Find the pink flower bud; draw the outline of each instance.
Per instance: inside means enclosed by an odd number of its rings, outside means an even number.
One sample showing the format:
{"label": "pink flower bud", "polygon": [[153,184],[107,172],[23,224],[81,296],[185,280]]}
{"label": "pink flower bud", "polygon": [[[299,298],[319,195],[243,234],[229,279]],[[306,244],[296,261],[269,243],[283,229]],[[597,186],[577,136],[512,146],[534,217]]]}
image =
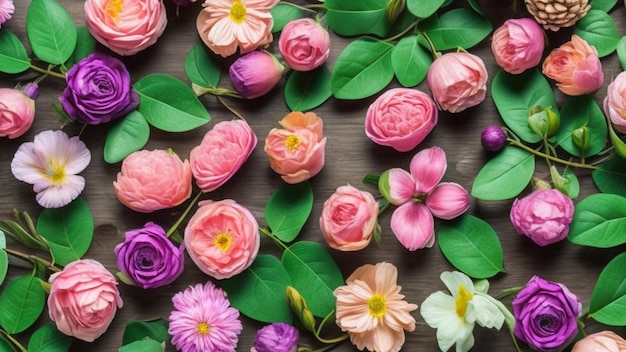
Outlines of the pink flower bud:
{"label": "pink flower bud", "polygon": [[626,352],[626,340],[612,331],[603,331],[588,335],[574,344],[571,352]]}
{"label": "pink flower bud", "polygon": [[253,99],[264,95],[274,88],[281,78],[284,71],[284,66],[270,53],[263,51],[254,51],[240,57],[231,65],[229,70],[230,78],[236,91],[240,93],[245,99]]}
{"label": "pink flower bud", "polygon": [[476,106],[484,100],[486,95],[486,86],[488,75],[484,62],[480,57],[466,52],[451,52],[443,55],[434,61],[430,67],[427,76],[427,82],[435,101],[440,109],[454,113],[462,111],[470,107]]}
{"label": "pink flower bud", "polygon": [[607,90],[607,94],[604,100],[603,105],[605,114],[609,117],[615,129],[622,133],[626,133],[626,95],[622,95],[622,92],[626,91],[626,72],[620,72],[608,86]]}
{"label": "pink flower bud", "polygon": [[494,32],[491,46],[496,62],[507,72],[514,74],[518,74],[539,64],[541,60],[544,47],[544,34],[542,29],[535,20],[527,18],[521,18],[519,19],[509,19]]}
{"label": "pink flower bud", "polygon": [[32,125],[35,114],[35,101],[17,89],[7,88],[0,88],[0,137],[7,137],[13,139],[22,136]]}
{"label": "pink flower bud", "polygon": [[309,71],[318,67],[324,63],[328,57],[330,52],[330,38],[328,32],[323,28],[314,20],[310,18],[302,18],[290,22],[283,28],[279,40],[279,49],[283,57],[287,63],[293,70],[300,71]]}

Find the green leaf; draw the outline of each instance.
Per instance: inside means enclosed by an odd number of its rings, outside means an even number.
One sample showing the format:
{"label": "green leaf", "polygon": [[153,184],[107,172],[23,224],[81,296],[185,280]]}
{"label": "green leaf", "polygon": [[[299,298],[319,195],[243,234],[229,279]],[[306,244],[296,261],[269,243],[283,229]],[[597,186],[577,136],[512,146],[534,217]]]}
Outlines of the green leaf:
{"label": "green leaf", "polygon": [[167,341],[171,338],[168,332],[168,321],[163,318],[147,321],[130,320],[127,324],[124,331],[122,345],[126,345],[132,342],[140,340],[149,339],[147,338],[160,342]]}
{"label": "green leaf", "polygon": [[10,334],[20,333],[28,328],[38,319],[42,312],[45,304],[45,293],[39,279],[35,278],[32,274],[18,277],[8,282],[0,297],[0,325]]}
{"label": "green leaf", "polygon": [[4,249],[0,249],[0,284],[1,286],[6,277],[8,270],[8,256],[5,250]]}
{"label": "green leaf", "polygon": [[535,160],[532,154],[524,150],[511,146],[506,146],[503,150],[487,162],[479,172],[474,180],[471,191],[471,195],[479,199],[486,200],[501,200],[510,199],[521,193],[531,180],[535,167]]}
{"label": "green leaf", "polygon": [[0,352],[16,352],[18,351],[7,339],[4,335],[0,334]]}
{"label": "green leaf", "polygon": [[296,184],[286,184],[273,194],[268,201],[265,210],[265,219],[273,234],[282,241],[287,242],[293,241],[298,235],[308,218],[312,210],[313,204],[313,192],[310,180]]}
{"label": "green leaf", "polygon": [[491,91],[494,102],[500,115],[509,128],[518,136],[523,140],[529,143],[535,143],[540,141],[541,137],[532,131],[528,125],[528,112],[533,106],[551,107],[554,112],[559,115],[556,102],[553,91],[550,85],[543,75],[535,69],[529,70],[521,74],[515,75],[509,74],[501,68],[494,77],[491,87]]}
{"label": "green leaf", "polygon": [[76,46],[72,54],[65,64],[66,68],[68,69],[75,64],[87,56],[95,51],[96,47],[96,41],[85,26],[77,27],[77,41]]}
{"label": "green leaf", "polygon": [[589,316],[601,323],[612,326],[626,326],[626,315],[623,314],[626,307],[626,271],[623,270],[626,266],[626,253],[621,253],[611,260],[601,272],[592,293],[589,309]]}
{"label": "green leaf", "polygon": [[428,18],[433,14],[444,4],[445,0],[431,0],[427,1],[421,0],[406,0],[406,7],[411,13],[420,18]]}
{"label": "green leaf", "polygon": [[335,307],[335,299],[333,292],[336,288],[344,284],[341,272],[337,265],[329,254],[319,243],[304,241],[299,241],[291,246],[283,252],[281,262],[291,278],[293,287],[304,297],[314,315],[318,317],[326,317]]}
{"label": "green leaf", "polygon": [[418,44],[418,36],[412,35],[403,38],[397,43],[392,52],[391,57],[391,63],[396,77],[401,85],[405,87],[414,87],[423,81],[433,60],[431,54],[422,46]]}
{"label": "green leaf", "polygon": [[87,251],[90,247],[94,232],[94,226],[93,215],[87,204],[83,199],[79,197],[68,205],[60,208],[49,208],[42,211],[37,221],[37,232],[48,241],[51,250],[57,262],[62,265],[66,265],[72,261],[80,259]]}
{"label": "green leaf", "polygon": [[210,88],[217,88],[221,77],[221,69],[209,55],[203,45],[197,43],[190,51],[186,57],[185,62],[185,72],[188,78],[191,82],[203,87]]}
{"label": "green leaf", "polygon": [[77,41],[77,31],[73,21],[70,15],[57,0],[33,0],[28,8],[26,16],[26,31],[30,44],[32,50],[36,57],[45,62],[52,64],[61,64],[67,61],[74,51]]}
{"label": "green leaf", "polygon": [[608,13],[616,4],[618,0],[592,0],[588,3],[590,3],[592,9],[599,10],[603,11]]}
{"label": "green leaf", "polygon": [[626,197],[626,164],[622,158],[617,157],[606,161],[598,165],[598,168],[592,172],[592,178],[595,184],[601,192],[620,195]]}
{"label": "green leaf", "polygon": [[[437,51],[461,48],[468,49],[476,45],[486,38],[492,30],[492,26],[490,20],[486,17],[468,8],[458,8],[449,11],[438,17],[435,15],[420,23],[420,30],[425,32],[432,42]],[[420,37],[420,43],[426,47],[428,47],[426,40]]]}
{"label": "green leaf", "polygon": [[485,15],[484,12],[479,4],[478,4],[477,0],[467,0],[468,3],[473,10],[482,15]]}
{"label": "green leaf", "polygon": [[331,88],[331,76],[330,72],[326,66],[323,65],[313,70],[305,72],[299,71],[292,71],[287,80],[284,92],[287,105],[291,111],[309,111],[321,105],[332,95]]}
{"label": "green leaf", "polygon": [[617,134],[614,130],[611,121],[607,121],[607,124],[609,132],[611,144],[613,145],[616,155],[622,158],[626,158],[626,144]]}
{"label": "green leaf", "polygon": [[179,132],[188,131],[203,125],[210,121],[210,115],[203,105],[198,99],[192,89],[183,82],[172,76],[163,74],[151,74],[141,79],[135,83],[134,88],[140,94],[141,99],[138,110],[153,127],[169,132]]}
{"label": "green leaf", "polygon": [[250,318],[266,323],[277,322],[291,323],[293,316],[286,299],[286,287],[291,285],[291,280],[285,269],[277,258],[271,255],[262,254],[257,256],[252,265],[240,274],[235,277],[221,281],[223,289],[227,292],[231,305]]}
{"label": "green leaf", "polygon": [[626,198],[616,195],[611,194],[597,193],[589,196],[582,200],[575,206],[575,210],[567,239],[576,244],[600,248],[607,248],[626,243]]}
{"label": "green leaf", "polygon": [[24,46],[16,35],[6,29],[2,29],[0,32],[0,72],[11,74],[20,73],[30,68],[30,60],[27,52]]}
{"label": "green leaf", "polygon": [[36,330],[29,339],[28,346],[28,352],[53,352],[68,351],[72,342],[72,337],[61,333],[56,327],[54,323],[47,323]]}
{"label": "green leaf", "polygon": [[479,218],[469,215],[464,215],[453,221],[447,222],[443,222],[438,231],[438,241],[440,249],[448,261],[456,268],[472,278],[479,279],[489,278],[500,272],[505,272],[503,265],[503,250],[498,237],[493,228],[486,222]]}
{"label": "green leaf", "polygon": [[109,129],[106,138],[104,148],[104,159],[107,163],[112,164],[121,161],[127,156],[133,152],[139,150],[147,144],[150,133],[149,124],[139,111],[133,109],[130,113],[114,122]]}
{"label": "green leaf", "polygon": [[362,0],[356,1],[334,0],[326,0],[323,5],[328,9],[324,18],[331,29],[338,34],[342,36],[351,36],[369,34],[375,34],[383,38],[387,34],[391,26],[387,11],[387,6],[388,0]]}
{"label": "green leaf", "polygon": [[[564,118],[561,119],[561,124],[556,136],[557,144],[569,153],[579,157],[583,155],[587,157],[596,155],[603,150],[607,135],[607,124],[602,110],[591,96],[585,94],[584,96],[570,97],[566,100],[561,109],[561,114]],[[572,131],[583,126],[588,126],[590,136],[588,149],[582,153],[579,147],[575,145],[572,139]]]}
{"label": "green leaf", "polygon": [[391,81],[394,75],[391,62],[391,53],[394,46],[388,43],[367,38],[359,38],[348,44],[338,57],[333,70],[331,78],[331,89],[334,96],[339,99],[359,99],[367,97],[377,93],[386,87]]}
{"label": "green leaf", "polygon": [[272,29],[273,33],[281,31],[286,24],[294,20],[305,17],[308,11],[300,6],[287,2],[281,1],[269,10],[274,22]]}
{"label": "green leaf", "polygon": [[620,40],[620,35],[613,19],[605,12],[601,10],[597,10],[592,8],[587,14],[576,23],[573,33],[581,37],[597,49],[599,58],[601,58],[614,52]]}
{"label": "green leaf", "polygon": [[0,249],[5,249],[6,247],[6,238],[4,233],[1,229],[0,232]]}
{"label": "green leaf", "polygon": [[617,53],[621,66],[623,70],[626,70],[626,36],[623,36],[618,43],[617,48],[616,46]]}
{"label": "green leaf", "polygon": [[118,352],[164,352],[164,347],[158,341],[150,339],[146,339],[144,340],[139,340],[123,346],[119,348]]}

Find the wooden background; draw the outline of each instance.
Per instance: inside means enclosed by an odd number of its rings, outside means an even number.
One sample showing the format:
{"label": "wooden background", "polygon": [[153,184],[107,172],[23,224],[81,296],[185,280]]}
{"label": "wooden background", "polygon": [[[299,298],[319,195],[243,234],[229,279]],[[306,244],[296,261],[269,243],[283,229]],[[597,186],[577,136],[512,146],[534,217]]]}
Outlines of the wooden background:
{"label": "wooden background", "polygon": [[[315,197],[313,212],[299,239],[323,242],[318,223],[323,203],[340,185],[349,184],[376,194],[376,189],[360,182],[366,173],[378,174],[391,167],[408,168],[410,159],[418,150],[437,145],[447,152],[449,168],[443,180],[460,183],[469,190],[476,174],[490,156],[480,147],[480,132],[488,124],[502,124],[488,90],[486,100],[478,106],[457,114],[440,112],[439,123],[427,139],[413,151],[404,153],[374,144],[364,134],[365,112],[376,97],[355,101],[342,101],[332,98],[314,111],[325,121],[324,133],[328,137],[325,168],[312,181]],[[508,216],[511,201],[490,202],[473,199],[468,212],[489,222],[497,232],[504,248],[506,272],[491,279],[491,293],[498,294],[502,289],[523,285],[534,275],[565,284],[587,306],[598,274],[610,259],[622,251],[623,247],[603,250],[579,247],[566,241],[543,248],[536,246],[528,239],[515,233]],[[88,182],[82,195],[94,213],[96,229],[93,243],[86,257],[98,260],[113,272],[117,271],[113,247],[123,240],[124,231],[141,227],[146,221],[154,221],[167,228],[174,222],[184,207],[147,214],[136,213],[117,202],[112,186],[121,164],[108,165],[103,161],[102,152],[107,125],[86,127],[81,138],[92,152],[92,162],[82,174]],[[282,96],[284,81],[265,97],[251,101],[228,100],[246,118],[259,138],[259,144],[237,175],[218,190],[203,197],[217,200],[231,198],[249,208],[264,227],[263,212],[269,196],[284,183],[270,168],[263,150],[264,137],[288,111]],[[454,270],[436,247],[409,253],[398,242],[389,229],[390,210],[379,219],[383,230],[380,248],[373,244],[360,252],[346,253],[328,249],[346,277],[361,264],[388,261],[397,266],[400,274],[398,280],[408,301],[419,305],[432,292],[445,289],[439,278],[441,271]],[[42,82],[35,123],[29,132],[16,140],[0,139],[0,217],[10,219],[12,207],[29,211],[35,218],[42,209],[36,204],[31,186],[16,180],[10,172],[10,161],[19,145],[32,139],[40,131],[60,128],[60,120],[52,105],[66,85],[64,81],[51,77]],[[195,26],[195,19],[201,7],[199,3],[180,9],[180,17],[175,17],[175,7],[166,0],[169,21],[166,31],[155,45],[134,56],[122,58],[131,73],[133,82],[150,73],[166,73],[188,82],[183,69],[185,56],[194,44],[200,43]],[[147,291],[121,284],[120,288],[124,304],[106,334],[91,345],[74,340],[72,350],[113,351],[119,348],[124,327],[130,319],[143,320],[170,315],[172,295],[190,285],[210,280],[187,258],[184,274],[170,287]],[[153,129],[146,150],[171,148],[182,158],[188,158],[190,151],[216,122],[234,118],[212,96],[201,97],[212,118],[210,123],[191,132],[172,134]],[[476,343],[474,351],[513,351],[513,346],[506,328],[501,331],[483,329],[477,326],[475,330]],[[437,351],[436,332],[427,326],[416,310],[417,330],[406,335],[405,351]],[[2,26],[17,34],[25,44],[25,12],[30,1],[15,0],[16,10],[12,20]],[[604,99],[607,84],[622,70],[615,54],[602,59],[605,76],[604,87],[593,95],[599,104]],[[482,1],[496,28],[511,11],[506,8],[510,1]],[[238,351],[248,351],[261,324],[243,317],[244,330],[240,337]],[[489,83],[498,69],[490,52],[490,37],[469,51],[482,57],[488,67]],[[83,1],[61,0],[78,25],[84,25]],[[328,65],[332,67],[340,51],[351,39],[332,35],[332,47]],[[597,191],[587,171],[577,170],[582,185],[580,199]],[[626,16],[622,1],[611,11],[621,34],[625,34]],[[558,35],[550,34],[550,48],[555,47],[568,38],[572,30],[562,30]],[[262,238],[261,253],[280,254],[275,245],[266,238]],[[12,87],[23,77],[0,75],[1,87]],[[82,127],[75,124],[64,128],[69,135],[77,135]],[[548,174],[543,162],[538,160],[538,176],[546,178]],[[9,276],[22,275],[28,271],[11,265]],[[335,351],[353,351],[352,345],[344,342]],[[604,328],[590,320],[588,332]],[[220,86],[231,87],[225,70]],[[307,343],[315,342],[306,332],[300,341]],[[24,342],[32,331],[17,336]],[[427,85],[423,82],[418,88],[429,93]],[[226,70],[230,61],[218,59]],[[562,103],[564,96],[557,91],[557,100]],[[47,321],[47,313],[43,313],[41,321]],[[389,87],[399,86],[395,80]],[[110,52],[99,45],[98,50]],[[11,248],[21,248],[10,243]]]}

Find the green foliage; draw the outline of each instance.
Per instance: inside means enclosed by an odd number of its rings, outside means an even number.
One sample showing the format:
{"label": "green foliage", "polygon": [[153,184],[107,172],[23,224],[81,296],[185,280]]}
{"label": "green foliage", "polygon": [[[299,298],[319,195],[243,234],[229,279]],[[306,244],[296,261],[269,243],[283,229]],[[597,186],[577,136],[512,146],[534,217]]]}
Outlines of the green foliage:
{"label": "green foliage", "polygon": [[294,20],[305,17],[307,13],[307,10],[297,5],[287,2],[281,1],[269,10],[274,22],[272,29],[272,32],[275,33],[281,31],[286,24]]}
{"label": "green foliage", "polygon": [[[493,28],[489,19],[477,12],[466,8],[458,8],[449,11],[439,16],[435,15],[420,23],[420,30],[426,33],[432,42],[437,51],[461,48],[468,49],[478,44],[490,34]],[[427,47],[426,41],[421,38],[420,42]]]}
{"label": "green foliage", "polygon": [[40,279],[36,278],[32,275],[19,276],[8,282],[0,296],[0,325],[10,334],[14,334],[19,333],[27,329],[38,319],[42,312],[45,304],[45,294]]}
{"label": "green foliage", "polygon": [[617,45],[616,49],[621,66],[623,70],[626,70],[626,36],[622,36],[624,37],[621,37]]}
{"label": "green foliage", "polygon": [[420,45],[418,40],[419,36],[415,35],[411,35],[403,38],[395,45],[391,54],[391,62],[395,76],[400,84],[405,87],[412,87],[416,86],[423,81],[433,60],[430,52]]}
{"label": "green foliage", "polygon": [[0,237],[2,240],[2,246],[0,246],[0,285],[5,281],[6,275],[8,271],[8,256],[4,248],[6,248],[4,233],[0,230]]}
{"label": "green foliage", "polygon": [[351,36],[369,34],[375,34],[383,38],[387,34],[391,26],[387,11],[387,6],[388,0],[364,0],[356,1],[334,0],[325,0],[324,5],[327,9],[325,19],[328,25],[333,31],[342,36]]}
{"label": "green foliage", "polygon": [[72,337],[61,333],[56,327],[54,323],[47,323],[35,331],[30,338],[28,344],[28,352],[55,352],[68,351],[72,342]]}
{"label": "green foliage", "polygon": [[76,63],[95,51],[96,47],[96,41],[85,26],[77,27],[77,42],[74,50],[72,54],[69,59],[65,63],[65,67],[68,69]]}
{"label": "green foliage", "polygon": [[130,320],[127,324],[124,331],[122,345],[126,345],[139,340],[151,339],[160,342],[168,341],[170,338],[168,331],[168,321],[163,318],[147,321]]}
{"label": "green foliage", "polygon": [[618,0],[592,0],[588,3],[590,3],[592,9],[604,11],[604,12],[608,12],[616,5],[617,1]]}
{"label": "green foliage", "polygon": [[221,69],[209,55],[203,45],[197,43],[190,51],[186,57],[184,66],[186,75],[191,82],[203,87],[210,88],[217,88],[221,77]]}
{"label": "green foliage", "polygon": [[602,271],[598,278],[591,297],[589,309],[589,316],[602,324],[613,326],[626,326],[626,315],[623,314],[626,307],[626,271],[623,270],[626,266],[626,253],[621,253],[610,261]]}
{"label": "green foliage", "polygon": [[445,0],[433,0],[429,1],[417,0],[406,0],[406,7],[411,13],[420,18],[424,19],[429,17],[435,13],[445,2]]}
{"label": "green foliage", "polygon": [[131,343],[123,346],[119,348],[119,352],[162,352],[164,349],[162,345],[157,341],[150,339],[146,339],[144,340],[138,340]]}
{"label": "green foliage", "polygon": [[70,15],[57,0],[33,0],[28,8],[26,16],[26,31],[32,51],[38,59],[51,64],[62,64],[68,60],[74,51],[77,41],[77,31],[73,21]]}
{"label": "green foliage", "polygon": [[474,180],[471,191],[471,195],[479,199],[486,200],[501,200],[510,199],[522,192],[529,183],[535,170],[535,160],[532,154],[524,150],[511,146],[507,146],[484,165],[479,172]]}
{"label": "green foliage", "polygon": [[292,71],[287,80],[284,91],[285,99],[287,105],[291,111],[309,111],[323,104],[332,95],[331,88],[331,74],[325,64],[313,70],[306,72],[296,71]]}
{"label": "green foliage", "polygon": [[584,17],[577,22],[574,29],[574,33],[582,38],[597,49],[599,57],[604,57],[614,52],[620,40],[620,35],[613,19],[605,12],[601,10],[596,10],[592,8]]}
{"label": "green foliage", "polygon": [[[561,124],[556,136],[557,144],[569,153],[579,157],[583,155],[587,157],[596,155],[603,150],[607,135],[607,124],[602,110],[591,96],[586,95],[582,96],[568,98],[561,108]],[[576,129],[584,126],[588,127],[590,136],[588,148],[582,153],[579,147],[575,145],[572,139],[572,132]]]}
{"label": "green foliage", "polygon": [[313,191],[310,181],[306,181],[294,185],[286,184],[272,195],[268,201],[265,210],[265,219],[272,232],[272,234],[282,241],[287,242],[293,241],[298,235],[308,218],[312,210],[313,204]]}
{"label": "green foliage", "polygon": [[616,157],[599,164],[597,169],[592,172],[592,178],[595,184],[601,192],[620,195],[626,198],[626,164],[622,158]]}
{"label": "green foliage", "polygon": [[114,122],[109,129],[106,138],[104,148],[104,160],[110,164],[116,163],[121,161],[127,156],[145,146],[148,141],[150,133],[149,124],[139,111],[133,109],[130,113]]}
{"label": "green foliage", "polygon": [[597,193],[589,196],[576,204],[574,214],[567,239],[576,244],[601,248],[605,248],[617,246],[626,242],[626,198],[616,195],[611,194]]}
{"label": "green foliage", "polygon": [[2,29],[0,32],[0,72],[11,74],[21,73],[27,70],[30,66],[30,60],[27,52],[24,46],[16,35],[6,29]]}
{"label": "green foliage", "polygon": [[622,158],[626,158],[626,144],[617,134],[614,130],[610,121],[608,121],[607,124],[609,132],[610,138],[611,143],[614,148],[616,155]]}

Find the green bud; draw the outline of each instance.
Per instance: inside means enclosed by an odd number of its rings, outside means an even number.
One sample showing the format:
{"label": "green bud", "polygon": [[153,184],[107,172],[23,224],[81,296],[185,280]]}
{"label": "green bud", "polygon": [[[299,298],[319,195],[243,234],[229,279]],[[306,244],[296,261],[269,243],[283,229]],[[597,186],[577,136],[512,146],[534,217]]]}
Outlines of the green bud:
{"label": "green bud", "polygon": [[584,151],[588,149],[590,140],[590,135],[589,130],[587,126],[582,126],[572,131],[572,139],[574,144],[582,151]]}
{"label": "green bud", "polygon": [[400,13],[404,10],[405,6],[406,0],[390,0],[387,5],[387,15],[388,19],[392,22],[398,17]]}
{"label": "green bud", "polygon": [[390,192],[389,179],[389,170],[386,170],[381,174],[379,178],[378,185],[379,191],[384,198],[388,201],[391,202]]}
{"label": "green bud", "polygon": [[536,106],[529,110],[528,124],[531,130],[543,138],[547,138],[553,136],[558,130],[560,126],[560,119],[558,115],[549,107],[544,109],[540,107]]}
{"label": "green bud", "polygon": [[286,288],[286,297],[288,304],[292,310],[296,315],[302,324],[304,328],[312,332],[316,331],[315,330],[316,322],[314,317],[305,300],[294,287],[288,286]]}
{"label": "green bud", "polygon": [[569,180],[561,175],[560,175],[558,171],[554,165],[553,164],[550,168],[550,173],[552,181],[553,185],[554,184],[555,188],[563,192],[565,188],[565,186],[569,181]]}

